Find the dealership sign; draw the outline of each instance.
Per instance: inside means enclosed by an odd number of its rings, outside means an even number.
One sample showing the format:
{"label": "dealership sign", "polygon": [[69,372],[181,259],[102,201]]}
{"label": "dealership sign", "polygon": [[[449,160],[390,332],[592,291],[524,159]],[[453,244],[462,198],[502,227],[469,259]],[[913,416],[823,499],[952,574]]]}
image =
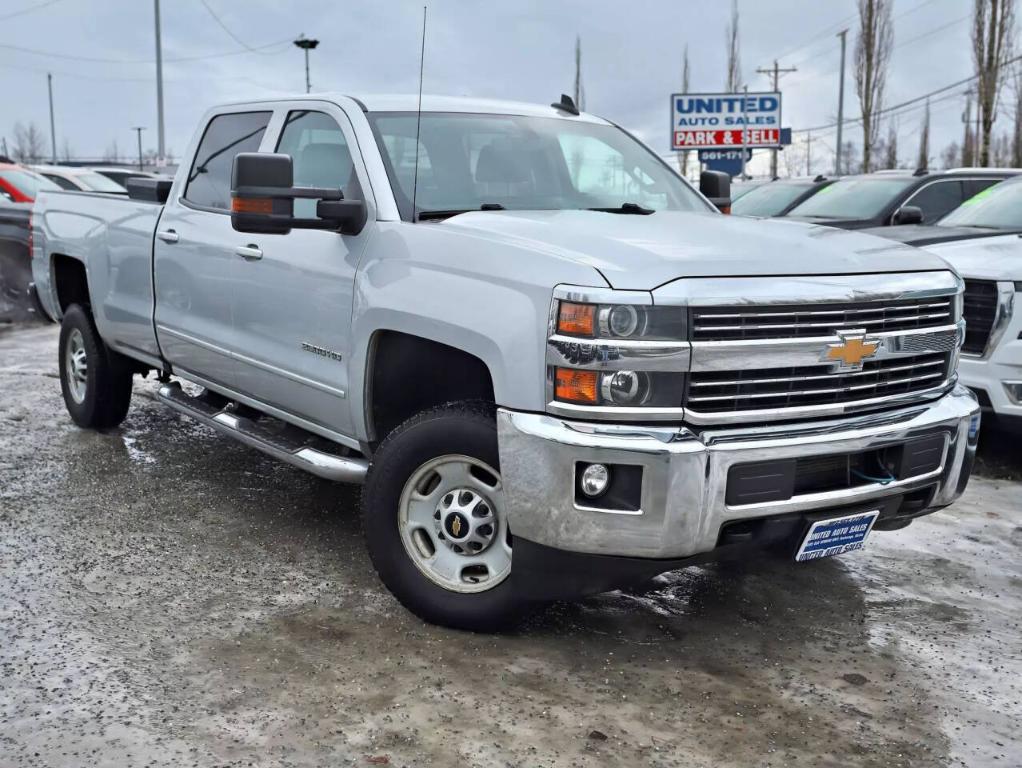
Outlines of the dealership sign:
{"label": "dealership sign", "polygon": [[781,146],[781,96],[776,92],[741,94],[675,94],[671,96],[672,150],[703,149],[723,149],[777,147]]}

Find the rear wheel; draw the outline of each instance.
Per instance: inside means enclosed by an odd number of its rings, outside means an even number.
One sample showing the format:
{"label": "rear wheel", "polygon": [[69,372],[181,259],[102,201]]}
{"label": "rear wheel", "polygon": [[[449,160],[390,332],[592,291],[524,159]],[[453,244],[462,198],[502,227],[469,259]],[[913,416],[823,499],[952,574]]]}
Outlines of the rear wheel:
{"label": "rear wheel", "polygon": [[496,427],[492,406],[480,403],[455,403],[422,412],[395,429],[378,448],[366,483],[363,501],[363,521],[370,557],[383,582],[405,607],[429,622],[463,629],[492,630],[512,624],[520,614],[523,603],[515,594],[511,578],[512,540],[508,525],[498,459]]}
{"label": "rear wheel", "polygon": [[59,361],[61,388],[67,410],[76,424],[84,428],[104,429],[116,426],[123,421],[129,408],[132,387],[133,371],[130,361],[108,348],[102,340],[88,311],[76,303],[68,308],[62,320],[59,344]]}

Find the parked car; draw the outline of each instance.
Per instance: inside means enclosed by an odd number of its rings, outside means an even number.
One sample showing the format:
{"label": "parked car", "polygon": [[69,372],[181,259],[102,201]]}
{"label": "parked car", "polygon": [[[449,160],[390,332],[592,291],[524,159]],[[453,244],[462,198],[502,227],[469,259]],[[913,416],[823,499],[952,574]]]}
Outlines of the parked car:
{"label": "parked car", "polygon": [[161,178],[162,176],[156,173],[121,167],[101,166],[93,166],[88,168],[88,170],[101,174],[125,188],[127,180],[133,178]]}
{"label": "parked car", "polygon": [[901,224],[933,223],[979,192],[1022,171],[1015,169],[982,169],[964,168],[945,171],[885,171],[841,178],[790,211],[787,217],[848,229],[860,229]]}
{"label": "parked car", "polygon": [[1022,178],[1003,182],[980,193],[933,226],[893,227],[886,229],[896,240],[925,248],[947,260],[965,280],[964,307],[966,331],[959,370],[961,381],[975,391],[982,406],[1002,425],[1022,431],[1022,182]]}
{"label": "parked car", "polygon": [[46,189],[60,189],[57,185],[36,173],[22,166],[15,164],[0,164],[0,197],[10,202],[19,203],[32,203],[39,192]]}
{"label": "parked car", "polygon": [[[869,531],[898,529],[958,498],[970,475],[980,423],[976,398],[957,382],[961,280],[939,257],[868,235],[719,215],[730,204],[726,174],[703,172],[699,192],[629,133],[562,100],[555,106],[437,97],[415,97],[318,95],[219,106],[204,115],[174,181],[131,179],[127,198],[46,191],[37,202],[35,277],[42,298],[62,320],[58,366],[66,408],[80,427],[115,428],[129,411],[133,374],[156,370],[163,404],[271,455],[333,481],[364,482],[363,526],[371,559],[383,582],[405,606],[429,621],[477,630],[506,624],[535,600],[576,596],[644,581],[658,573],[726,556],[756,557],[776,548],[799,562],[861,548]],[[187,393],[175,379],[202,385],[202,393]]]}
{"label": "parked car", "polygon": [[739,199],[733,200],[731,210],[732,215],[756,217],[777,217],[785,215],[797,206],[831,184],[834,180],[821,175],[813,177],[795,177],[784,179],[777,179],[769,183],[757,186]]}
{"label": "parked car", "polygon": [[126,194],[126,188],[113,180],[88,168],[64,166],[44,165],[31,166],[37,172],[57,185],[62,189],[76,191],[122,194]]}
{"label": "parked car", "polygon": [[31,279],[31,268],[29,256],[31,203],[13,203],[0,194],[0,324],[30,318],[35,310],[29,291]]}
{"label": "parked car", "polygon": [[731,196],[732,204],[736,201],[740,199],[746,194],[759,187],[770,182],[770,179],[740,179],[732,182],[731,187]]}

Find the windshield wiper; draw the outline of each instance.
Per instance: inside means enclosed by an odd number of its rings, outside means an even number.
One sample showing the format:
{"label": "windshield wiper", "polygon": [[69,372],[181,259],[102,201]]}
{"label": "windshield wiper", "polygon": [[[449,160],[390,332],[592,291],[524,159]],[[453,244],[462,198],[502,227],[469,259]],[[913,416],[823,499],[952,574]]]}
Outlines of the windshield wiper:
{"label": "windshield wiper", "polygon": [[472,211],[491,211],[506,210],[504,205],[497,203],[484,203],[479,208],[469,209],[433,210],[420,211],[417,216],[416,220],[420,221],[441,220]]}
{"label": "windshield wiper", "polygon": [[636,203],[630,202],[626,202],[618,207],[592,207],[584,209],[591,211],[620,214],[643,215],[649,215],[655,213],[654,209],[645,208]]}

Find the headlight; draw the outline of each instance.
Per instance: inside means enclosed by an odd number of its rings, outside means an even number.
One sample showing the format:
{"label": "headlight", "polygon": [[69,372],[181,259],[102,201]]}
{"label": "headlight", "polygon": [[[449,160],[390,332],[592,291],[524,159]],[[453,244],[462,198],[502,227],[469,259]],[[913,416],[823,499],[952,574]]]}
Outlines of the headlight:
{"label": "headlight", "polygon": [[684,373],[635,371],[597,371],[559,367],[554,370],[554,399],[561,402],[583,405],[597,405],[627,407],[680,407],[685,380]]}
{"label": "headlight", "polygon": [[558,334],[582,338],[596,338],[682,340],[687,339],[687,309],[683,307],[622,304],[592,304],[563,301],[558,302],[556,329]]}

